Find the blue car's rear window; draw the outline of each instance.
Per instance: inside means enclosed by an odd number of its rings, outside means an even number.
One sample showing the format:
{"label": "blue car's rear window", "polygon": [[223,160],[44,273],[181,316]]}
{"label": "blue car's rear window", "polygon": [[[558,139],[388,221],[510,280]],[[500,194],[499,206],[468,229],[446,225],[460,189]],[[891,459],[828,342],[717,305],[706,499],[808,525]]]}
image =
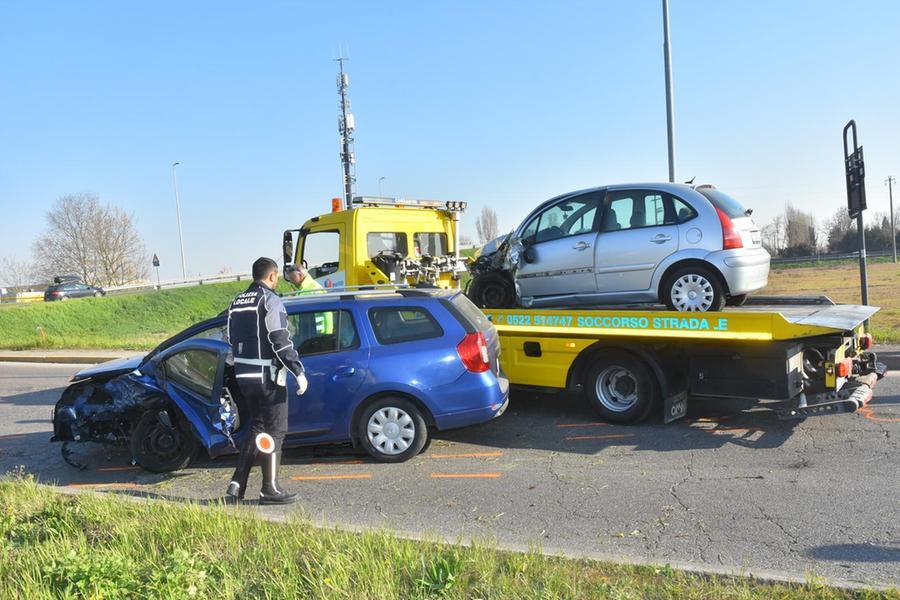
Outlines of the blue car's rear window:
{"label": "blue car's rear window", "polygon": [[424,307],[396,306],[394,307],[382,307],[370,309],[368,315],[376,338],[379,343],[385,345],[440,337],[444,334],[441,326]]}

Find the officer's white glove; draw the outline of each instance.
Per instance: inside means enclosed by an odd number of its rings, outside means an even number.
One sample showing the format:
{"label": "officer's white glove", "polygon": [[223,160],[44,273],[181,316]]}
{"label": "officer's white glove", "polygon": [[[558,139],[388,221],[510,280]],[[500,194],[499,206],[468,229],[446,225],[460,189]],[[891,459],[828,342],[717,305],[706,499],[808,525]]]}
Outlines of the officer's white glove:
{"label": "officer's white glove", "polygon": [[308,387],[308,381],[304,373],[298,374],[300,375],[295,375],[297,382],[297,390],[296,394],[299,396],[303,395],[306,391]]}

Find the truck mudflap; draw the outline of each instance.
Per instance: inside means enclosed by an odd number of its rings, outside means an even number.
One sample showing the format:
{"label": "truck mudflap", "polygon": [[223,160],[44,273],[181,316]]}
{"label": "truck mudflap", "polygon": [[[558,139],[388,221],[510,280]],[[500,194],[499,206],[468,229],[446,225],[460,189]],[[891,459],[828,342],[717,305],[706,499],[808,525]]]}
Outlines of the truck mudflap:
{"label": "truck mudflap", "polygon": [[852,413],[867,405],[872,398],[875,383],[883,377],[887,370],[886,366],[882,363],[875,363],[873,371],[860,376],[837,392],[818,394],[809,398],[802,395],[797,406],[776,412],[779,419],[786,420],[833,414]]}

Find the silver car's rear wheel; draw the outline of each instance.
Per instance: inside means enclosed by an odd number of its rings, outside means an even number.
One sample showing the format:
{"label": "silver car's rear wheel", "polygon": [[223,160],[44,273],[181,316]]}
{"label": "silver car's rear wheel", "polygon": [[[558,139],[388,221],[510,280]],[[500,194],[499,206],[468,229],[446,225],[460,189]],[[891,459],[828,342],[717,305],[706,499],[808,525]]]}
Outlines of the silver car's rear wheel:
{"label": "silver car's rear wheel", "polygon": [[720,280],[711,270],[700,265],[691,266],[689,265],[676,270],[667,277],[664,285],[660,291],[660,298],[667,306],[669,310],[684,312],[696,312],[717,311],[721,310],[725,302],[725,291]]}
{"label": "silver car's rear wheel", "polygon": [[670,292],[672,302],[677,311],[695,311],[704,312],[710,309],[715,295],[713,287],[710,281],[702,275],[694,273],[684,275],[675,280]]}

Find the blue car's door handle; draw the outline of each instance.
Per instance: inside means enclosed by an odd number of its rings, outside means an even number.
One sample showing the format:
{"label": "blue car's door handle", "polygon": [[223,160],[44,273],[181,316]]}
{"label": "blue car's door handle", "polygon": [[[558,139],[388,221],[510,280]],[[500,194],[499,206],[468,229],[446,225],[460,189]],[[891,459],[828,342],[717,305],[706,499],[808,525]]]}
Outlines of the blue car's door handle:
{"label": "blue car's door handle", "polygon": [[335,381],[339,379],[353,376],[355,373],[355,368],[351,367],[343,367],[336,370],[331,379]]}

